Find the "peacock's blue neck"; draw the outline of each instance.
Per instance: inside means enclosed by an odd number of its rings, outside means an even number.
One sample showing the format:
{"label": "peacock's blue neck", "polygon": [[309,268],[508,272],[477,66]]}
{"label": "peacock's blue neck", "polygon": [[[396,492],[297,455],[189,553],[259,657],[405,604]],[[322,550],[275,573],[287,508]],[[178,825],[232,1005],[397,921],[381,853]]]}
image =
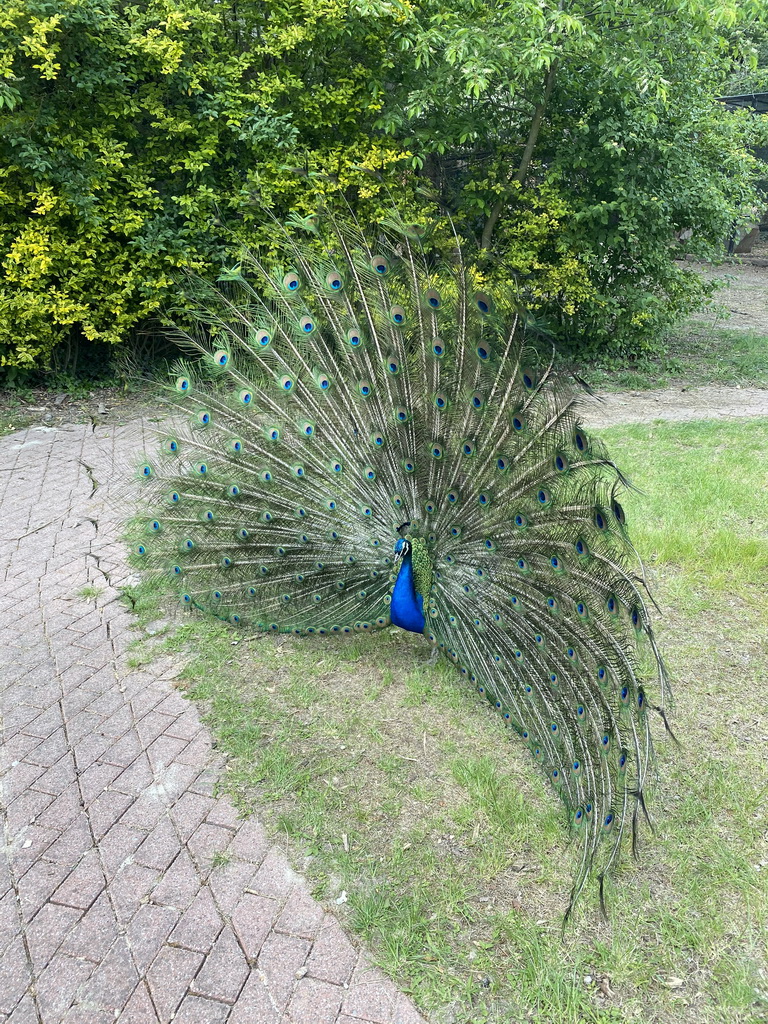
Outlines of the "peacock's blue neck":
{"label": "peacock's blue neck", "polygon": [[416,593],[411,554],[409,553],[404,556],[393,590],[390,610],[392,623],[397,626],[406,630],[418,633],[423,633],[425,625],[425,617],[423,611],[423,595]]}

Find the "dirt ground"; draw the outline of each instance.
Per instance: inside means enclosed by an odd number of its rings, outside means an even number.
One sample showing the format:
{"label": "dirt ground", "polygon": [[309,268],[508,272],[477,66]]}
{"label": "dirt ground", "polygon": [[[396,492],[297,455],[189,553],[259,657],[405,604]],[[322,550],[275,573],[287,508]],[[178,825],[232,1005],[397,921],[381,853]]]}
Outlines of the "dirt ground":
{"label": "dirt ground", "polygon": [[[715,266],[692,263],[691,267],[697,270],[707,279],[719,278],[727,281],[727,286],[716,294],[715,301],[718,306],[722,306],[730,316],[719,321],[718,326],[728,329],[743,330],[752,330],[768,335],[768,232],[763,232],[751,255],[742,257],[736,262]],[[714,314],[707,312],[695,317],[695,321],[711,321]]]}
{"label": "dirt ground", "polygon": [[650,423],[658,419],[679,421],[709,419],[768,417],[768,389],[748,387],[707,386],[686,388],[677,387],[642,391],[605,393],[594,399],[586,399],[582,407],[582,415],[585,426],[592,429],[632,423]]}

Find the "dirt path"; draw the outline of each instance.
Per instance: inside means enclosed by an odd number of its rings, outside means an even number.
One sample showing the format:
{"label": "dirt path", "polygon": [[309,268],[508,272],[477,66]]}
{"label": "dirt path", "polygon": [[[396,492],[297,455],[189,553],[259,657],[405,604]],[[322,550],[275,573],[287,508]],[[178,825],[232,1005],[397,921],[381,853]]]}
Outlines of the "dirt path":
{"label": "dirt path", "polygon": [[598,428],[635,423],[650,423],[656,420],[681,421],[764,417],[768,416],[768,389],[749,387],[706,386],[686,388],[678,387],[644,391],[605,393],[594,399],[586,399],[582,408],[582,416],[586,427]]}

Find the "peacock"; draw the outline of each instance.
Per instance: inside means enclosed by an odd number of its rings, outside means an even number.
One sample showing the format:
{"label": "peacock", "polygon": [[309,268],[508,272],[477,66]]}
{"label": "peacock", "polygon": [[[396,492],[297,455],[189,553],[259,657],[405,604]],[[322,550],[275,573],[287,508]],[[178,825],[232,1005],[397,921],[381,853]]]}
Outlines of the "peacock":
{"label": "peacock", "polygon": [[214,284],[204,285],[199,307],[176,337],[189,356],[176,366],[166,387],[173,412],[157,449],[141,463],[141,535],[133,555],[146,572],[168,583],[181,603],[250,630],[328,637],[395,627],[421,635],[493,706],[501,720],[528,748],[564,805],[577,852],[567,917],[589,877],[597,879],[604,908],[604,880],[628,841],[635,852],[640,818],[649,819],[646,797],[653,775],[652,710],[666,722],[669,682],[652,629],[649,594],[619,498],[629,483],[578,417],[584,382],[556,370],[554,356],[529,336],[514,288],[501,289],[495,300],[478,264],[470,265],[462,242],[389,217],[368,231],[353,218],[326,211],[279,225],[280,260],[248,252]]}

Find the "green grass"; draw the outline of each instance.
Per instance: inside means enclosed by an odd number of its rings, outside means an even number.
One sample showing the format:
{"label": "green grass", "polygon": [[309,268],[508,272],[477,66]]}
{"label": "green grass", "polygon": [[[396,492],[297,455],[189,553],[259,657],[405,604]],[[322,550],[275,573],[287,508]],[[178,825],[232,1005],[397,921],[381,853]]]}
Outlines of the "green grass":
{"label": "green grass", "polygon": [[[521,747],[509,741],[491,712],[448,665],[428,663],[430,649],[422,639],[392,629],[365,638],[240,637],[222,623],[186,619],[170,633],[142,640],[145,653],[176,652],[190,659],[184,674],[190,697],[201,702],[220,749],[230,757],[224,785],[244,813],[256,811],[312,880],[315,890],[367,944],[372,956],[437,1024],[624,1022],[733,1024],[768,1019],[768,789],[766,785],[768,618],[765,607],[768,555],[768,494],[764,453],[768,448],[768,421],[621,427],[602,432],[617,460],[642,490],[624,499],[635,541],[646,559],[659,603],[668,611],[657,627],[678,693],[674,724],[682,745],[658,742],[660,776],[653,802],[657,832],[645,837],[640,863],[628,862],[609,886],[610,921],[601,921],[593,894],[585,896],[572,924],[562,931],[572,860],[561,813]],[[157,597],[146,589],[135,595],[141,625],[158,616]]]}
{"label": "green grass", "polygon": [[668,340],[663,354],[641,358],[631,363],[600,361],[586,366],[582,374],[589,384],[597,390],[645,390],[672,386],[733,385],[768,387],[768,337],[757,332],[723,328],[711,328],[692,322],[680,333]]}

